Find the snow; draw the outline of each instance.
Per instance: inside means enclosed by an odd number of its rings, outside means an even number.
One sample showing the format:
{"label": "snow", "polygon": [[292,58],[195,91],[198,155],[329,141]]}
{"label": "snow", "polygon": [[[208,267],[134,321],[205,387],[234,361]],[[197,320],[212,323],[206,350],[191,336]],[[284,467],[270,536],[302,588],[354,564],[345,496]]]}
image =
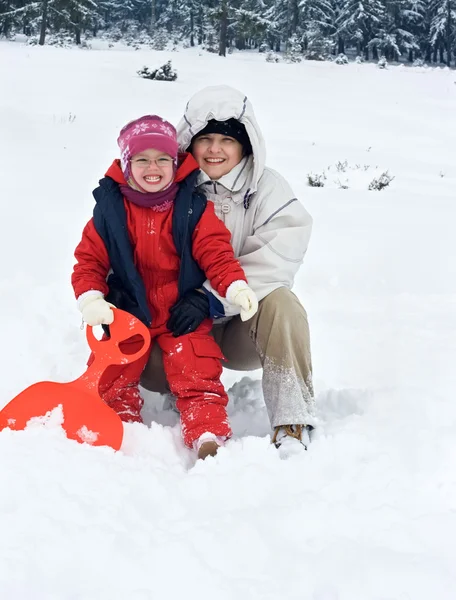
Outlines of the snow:
{"label": "snow", "polygon": [[[230,389],[230,417],[236,436],[215,458],[196,463],[194,454],[182,446],[175,413],[162,410],[162,397],[147,393],[144,415],[149,426],[127,424],[121,452],[66,440],[57,414],[23,432],[0,432],[0,596],[9,600],[140,600],[167,598],[343,600],[453,600],[456,594],[454,559],[456,551],[456,417],[454,360],[456,356],[455,119],[456,75],[451,70],[326,63],[271,64],[259,53],[234,53],[225,59],[193,49],[170,52],[139,51],[93,43],[93,50],[42,48],[4,42],[0,44],[0,168],[2,175],[2,218],[0,222],[2,367],[0,407],[37,380],[70,381],[83,372],[88,350],[69,282],[74,250],[92,208],[91,192],[117,152],[116,135],[127,120],[152,111],[176,123],[190,95],[208,83],[226,83],[244,90],[252,100],[267,141],[269,165],[284,174],[315,220],[313,238],[294,289],[309,312],[319,424],[308,452],[282,461],[269,442],[269,426],[261,394],[260,373],[225,372],[223,381]],[[395,178],[385,191],[368,191],[358,168],[346,172],[348,189],[307,187],[307,174],[324,171],[340,161],[387,171]],[[179,74],[177,82],[153,82],[136,77],[136,71],[145,65],[155,68],[171,59]]]}

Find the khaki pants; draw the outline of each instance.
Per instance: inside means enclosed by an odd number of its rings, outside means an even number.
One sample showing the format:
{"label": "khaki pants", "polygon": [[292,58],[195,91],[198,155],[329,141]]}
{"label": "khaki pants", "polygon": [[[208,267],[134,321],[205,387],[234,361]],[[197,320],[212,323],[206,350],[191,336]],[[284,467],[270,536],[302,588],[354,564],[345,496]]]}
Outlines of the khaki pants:
{"label": "khaki pants", "polygon": [[[234,317],[225,323],[213,325],[212,334],[227,360],[223,364],[224,368],[242,371],[249,371],[263,367],[262,385],[265,402],[272,427],[289,424],[311,424],[312,420],[314,404],[309,328],[306,312],[296,296],[289,289],[281,287],[272,292],[260,302],[257,314],[247,322],[242,322],[239,316]],[[154,345],[148,362],[142,374],[141,385],[148,390],[161,393],[170,392],[165,376],[161,351],[158,345]]]}

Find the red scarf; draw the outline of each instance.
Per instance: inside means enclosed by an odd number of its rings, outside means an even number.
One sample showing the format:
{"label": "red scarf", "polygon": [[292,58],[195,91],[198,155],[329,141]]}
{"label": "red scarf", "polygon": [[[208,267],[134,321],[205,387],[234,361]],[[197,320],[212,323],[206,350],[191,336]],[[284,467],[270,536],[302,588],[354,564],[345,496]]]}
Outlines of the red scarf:
{"label": "red scarf", "polygon": [[142,192],[134,189],[128,185],[124,184],[120,184],[120,189],[124,197],[129,201],[139,206],[144,207],[151,208],[155,211],[160,212],[167,210],[173,202],[177,194],[179,185],[174,182],[165,189],[157,192]]}

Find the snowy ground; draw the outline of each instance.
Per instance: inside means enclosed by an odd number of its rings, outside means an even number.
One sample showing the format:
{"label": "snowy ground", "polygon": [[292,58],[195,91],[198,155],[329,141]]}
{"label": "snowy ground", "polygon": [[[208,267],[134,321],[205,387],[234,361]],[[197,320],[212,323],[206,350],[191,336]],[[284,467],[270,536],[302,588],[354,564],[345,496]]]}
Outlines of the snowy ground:
{"label": "snowy ground", "polygon": [[[456,551],[456,384],[456,242],[454,237],[456,173],[456,74],[451,70],[396,67],[381,71],[373,65],[269,64],[257,53],[232,54],[225,59],[191,50],[174,53],[95,47],[91,51],[30,47],[0,42],[0,171],[2,175],[0,325],[3,335],[0,407],[31,383],[42,380],[70,381],[82,372],[88,352],[69,283],[74,248],[92,208],[91,191],[116,153],[116,133],[127,120],[154,111],[177,123],[189,96],[207,83],[227,83],[243,89],[253,101],[268,144],[268,164],[284,174],[315,219],[313,239],[295,288],[309,312],[320,425],[308,453],[282,462],[269,444],[269,431],[257,371],[245,380],[240,373],[225,373],[225,382],[231,389],[230,415],[237,436],[215,459],[200,463],[182,446],[173,413],[161,411],[161,398],[149,394],[144,416],[151,426],[127,425],[122,452],[69,443],[59,428],[0,433],[0,597],[10,600],[132,600],[172,599],[421,600],[455,600],[456,580],[453,570]],[[141,66],[157,67],[171,58],[180,75],[176,83],[143,81],[134,74]],[[385,192],[367,192],[365,166],[388,171],[396,178]],[[308,188],[306,174],[325,171],[331,175],[325,188]],[[336,162],[347,160],[350,167],[343,177],[349,189],[338,189],[333,176]]]}

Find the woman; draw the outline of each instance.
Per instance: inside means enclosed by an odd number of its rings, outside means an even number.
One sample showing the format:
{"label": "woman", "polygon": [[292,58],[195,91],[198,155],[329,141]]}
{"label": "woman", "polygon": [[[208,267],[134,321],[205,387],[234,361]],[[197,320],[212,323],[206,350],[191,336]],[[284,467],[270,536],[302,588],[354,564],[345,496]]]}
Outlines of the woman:
{"label": "woman", "polygon": [[[260,301],[258,313],[248,322],[241,321],[238,310],[231,306],[216,292],[207,280],[204,284],[205,295],[196,290],[188,294],[173,307],[168,325],[176,336],[191,332],[208,316],[214,317],[212,333],[227,360],[224,367],[236,370],[251,370],[263,367],[262,385],[265,402],[273,431],[272,441],[285,455],[306,448],[311,428],[314,403],[309,330],[306,312],[297,298],[290,290],[307,248],[312,228],[312,218],[297,199],[283,177],[265,166],[265,145],[250,102],[242,92],[227,86],[210,86],[196,93],[189,101],[184,116],[177,127],[180,150],[192,152],[201,170],[196,185],[215,204],[215,212],[231,232],[231,242],[249,283]],[[160,352],[156,346],[144,371],[141,383],[147,389],[164,393],[167,389]]]}

